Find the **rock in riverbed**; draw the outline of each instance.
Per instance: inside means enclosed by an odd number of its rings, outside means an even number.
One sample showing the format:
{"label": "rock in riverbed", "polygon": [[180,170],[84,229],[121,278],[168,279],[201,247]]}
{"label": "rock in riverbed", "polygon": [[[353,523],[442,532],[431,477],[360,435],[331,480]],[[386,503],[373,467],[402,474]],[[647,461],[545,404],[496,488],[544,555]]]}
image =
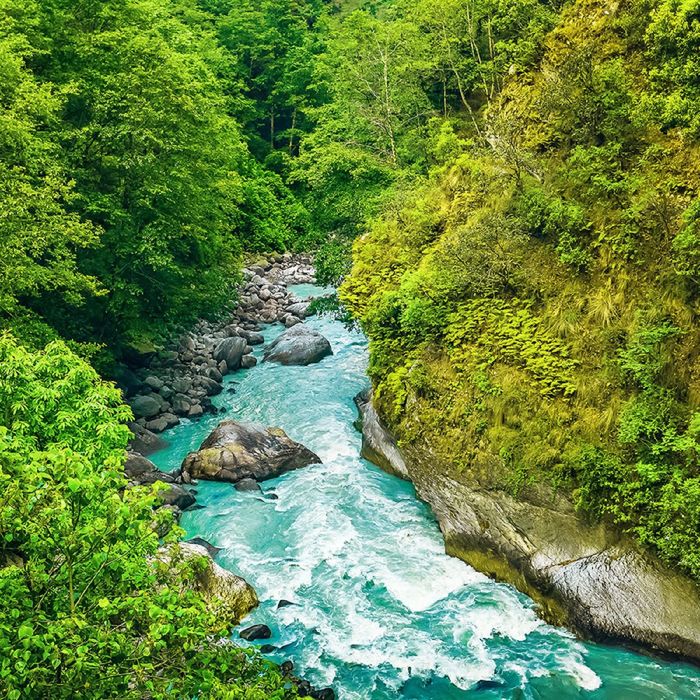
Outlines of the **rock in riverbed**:
{"label": "rock in riverbed", "polygon": [[264,359],[268,362],[277,362],[284,365],[300,365],[304,366],[318,362],[325,357],[333,354],[330,343],[326,338],[316,331],[303,324],[298,324],[284,332],[265,349]]}
{"label": "rock in riverbed", "polygon": [[187,482],[192,479],[205,479],[235,483],[247,478],[259,481],[276,477],[288,471],[321,462],[319,457],[302,445],[292,440],[279,428],[267,428],[257,425],[232,421],[221,422],[202,444],[197,452],[190,453],[185,459],[182,466],[183,480]]}

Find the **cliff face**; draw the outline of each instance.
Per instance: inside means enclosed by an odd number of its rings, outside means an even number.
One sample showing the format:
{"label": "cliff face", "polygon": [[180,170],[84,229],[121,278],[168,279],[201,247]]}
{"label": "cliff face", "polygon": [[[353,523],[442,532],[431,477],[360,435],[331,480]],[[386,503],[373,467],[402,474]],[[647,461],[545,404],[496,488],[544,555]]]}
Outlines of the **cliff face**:
{"label": "cliff face", "polygon": [[446,551],[484,572],[514,585],[537,602],[544,618],[553,623],[566,625],[585,636],[603,641],[619,641],[700,661],[700,591],[690,580],[674,571],[627,539],[601,525],[589,525],[578,516],[569,500],[537,488],[516,499],[501,489],[483,486],[474,480],[447,476],[451,469],[426,447],[401,450],[377,414],[368,395],[360,395],[356,400],[361,416],[363,436],[363,456],[383,468],[414,483],[419,497],[431,506],[445,538]]}

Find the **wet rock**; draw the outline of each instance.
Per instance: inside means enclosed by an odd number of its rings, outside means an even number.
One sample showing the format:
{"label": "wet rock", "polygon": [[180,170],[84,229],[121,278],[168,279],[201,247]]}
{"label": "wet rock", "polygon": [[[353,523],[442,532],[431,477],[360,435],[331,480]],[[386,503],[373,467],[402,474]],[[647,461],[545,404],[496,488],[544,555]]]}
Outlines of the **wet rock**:
{"label": "wet rock", "polygon": [[310,302],[297,302],[292,304],[286,308],[286,311],[301,319],[307,318],[309,308],[310,306]]}
{"label": "wet rock", "polygon": [[179,424],[181,420],[177,416],[172,413],[166,412],[161,415],[161,418],[167,422],[167,427],[172,427]]}
{"label": "wet rock", "polygon": [[267,625],[261,624],[257,624],[242,630],[239,632],[239,636],[246,641],[252,641],[260,639],[269,639],[272,635],[271,629]]}
{"label": "wet rock", "polygon": [[215,557],[223,549],[212,544],[203,538],[199,537],[195,537],[191,539],[186,541],[187,543],[200,546],[205,548],[210,557]]}
{"label": "wet rock", "polygon": [[162,416],[147,422],[145,427],[149,430],[155,433],[160,433],[164,431],[169,427],[168,420]]}
{"label": "wet rock", "polygon": [[319,457],[302,445],[292,440],[279,428],[266,428],[258,425],[224,420],[204,441],[197,452],[190,453],[183,462],[183,477],[208,479],[235,483],[247,478],[260,481],[278,476],[288,471],[316,463],[321,463]]}
{"label": "wet rock", "polygon": [[293,673],[294,669],[294,664],[291,660],[287,660],[280,665],[280,670],[283,676],[288,676]]}
{"label": "wet rock", "polygon": [[331,687],[318,690],[312,690],[310,696],[315,700],[335,700],[336,696],[334,691]]}
{"label": "wet rock", "polygon": [[142,455],[133,451],[129,451],[124,466],[125,475],[130,481],[140,484],[150,484],[159,481],[165,481],[170,482],[174,481],[174,477],[166,473],[162,472],[148,459]]}
{"label": "wet rock", "polygon": [[326,357],[333,354],[329,341],[322,335],[303,324],[299,324],[284,332],[266,348],[264,358],[267,362],[277,362],[284,365],[301,365],[305,366],[319,361]]}
{"label": "wet rock", "polygon": [[128,445],[129,450],[140,454],[146,456],[166,447],[168,443],[160,437],[137,423],[129,423],[128,426],[132,432],[133,436]]}
{"label": "wet rock", "polygon": [[274,652],[277,648],[276,646],[269,644],[264,644],[258,648],[258,651],[262,654],[270,654]]}
{"label": "wet rock", "polygon": [[191,406],[189,399],[183,395],[179,394],[173,397],[172,404],[173,410],[176,415],[183,416],[188,416]]}
{"label": "wet rock", "polygon": [[278,603],[277,605],[277,609],[296,605],[297,604],[293,602],[285,599],[281,599]]}
{"label": "wet rock", "polygon": [[245,355],[241,361],[241,367],[244,369],[249,369],[257,365],[257,359],[252,355]]}
{"label": "wet rock", "polygon": [[164,483],[162,488],[158,491],[158,497],[164,505],[175,506],[183,511],[194,505],[196,501],[195,497],[187,490],[181,486],[172,483],[166,484]]}
{"label": "wet rock", "polygon": [[356,396],[354,400],[359,412],[361,421],[362,443],[361,456],[385,470],[408,481],[409,476],[406,464],[395,440],[380,419],[372,403],[371,390],[365,390]]}
{"label": "wet rock", "polygon": [[193,418],[197,418],[203,415],[204,411],[201,405],[197,404],[191,406],[188,412],[188,417]]}
{"label": "wet rock", "polygon": [[206,376],[200,376],[199,379],[199,383],[201,387],[205,390],[207,396],[213,396],[217,395],[223,391],[223,387],[221,383],[210,378]]}
{"label": "wet rock", "polygon": [[244,338],[236,337],[229,337],[221,341],[216,347],[214,351],[213,356],[216,361],[225,361],[229,370],[234,370],[238,368],[244,353],[247,343]]}
{"label": "wet rock", "polygon": [[235,490],[242,492],[260,492],[261,488],[257,481],[253,479],[249,478],[245,478],[234,484]]}
{"label": "wet rock", "polygon": [[137,395],[130,400],[129,404],[135,417],[140,418],[142,417],[147,419],[156,416],[161,410],[161,401],[157,400],[154,395]]}

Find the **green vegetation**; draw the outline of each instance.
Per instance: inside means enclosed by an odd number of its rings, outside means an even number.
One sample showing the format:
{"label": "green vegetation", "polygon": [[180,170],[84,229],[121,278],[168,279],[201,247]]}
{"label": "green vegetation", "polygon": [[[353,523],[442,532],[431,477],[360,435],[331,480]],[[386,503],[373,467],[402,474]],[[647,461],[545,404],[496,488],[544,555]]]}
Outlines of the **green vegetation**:
{"label": "green vegetation", "polygon": [[[456,0],[430,3],[434,14],[449,6],[444,22],[456,22],[460,14],[486,18],[475,35],[493,46],[493,55],[470,71],[452,72],[447,88],[462,85],[463,110],[427,124],[422,151],[435,157],[405,185],[396,186],[355,246],[353,271],[341,290],[341,298],[362,323],[371,340],[371,372],[379,408],[404,443],[429,445],[455,477],[507,488],[526,497],[528,483],[547,483],[570,494],[583,516],[604,520],[626,531],[691,576],[700,581],[700,445],[697,364],[699,144],[700,95],[694,82],[700,45],[699,4],[668,1],[613,3],[582,0],[562,6],[507,3],[506,7]],[[444,26],[439,58],[470,59],[460,42],[470,42],[471,33]],[[440,93],[437,72],[432,83],[420,82],[427,97]],[[427,65],[424,52],[417,52],[410,65]],[[415,139],[408,129],[401,129],[396,142]]]}
{"label": "green vegetation", "polygon": [[[378,408],[405,444],[428,444],[453,477],[510,489],[524,496],[535,481],[568,493],[583,516],[623,529],[696,580],[700,580],[700,400],[697,313],[700,302],[700,6],[696,0],[561,0],[386,0],[377,2],[306,0],[0,0],[0,362],[0,694],[7,697],[108,697],[293,698],[297,692],[271,666],[233,646],[211,646],[230,624],[221,611],[208,609],[191,585],[197,564],[160,565],[154,553],[180,535],[148,490],[126,489],[122,471],[129,415],[114,387],[102,382],[88,360],[106,374],[130,345],[158,342],[199,317],[220,314],[232,300],[243,253],[315,248],[320,281],[342,281],[341,299],[371,337],[370,367]],[[320,310],[337,310],[331,298],[317,305]]]}
{"label": "green vegetation", "polygon": [[129,410],[122,405],[120,392],[101,381],[95,371],[60,342],[52,342],[41,353],[30,353],[7,334],[0,337],[0,643],[0,696],[13,700],[24,697],[81,698],[142,698],[191,697],[260,700],[298,697],[271,665],[233,646],[212,646],[212,636],[225,634],[231,622],[223,611],[207,608],[193,583],[199,562],[172,558],[166,565],[155,556],[160,545],[174,543],[181,533],[168,510],[152,511],[156,492],[147,488],[127,489],[122,469],[129,430],[123,425]]}

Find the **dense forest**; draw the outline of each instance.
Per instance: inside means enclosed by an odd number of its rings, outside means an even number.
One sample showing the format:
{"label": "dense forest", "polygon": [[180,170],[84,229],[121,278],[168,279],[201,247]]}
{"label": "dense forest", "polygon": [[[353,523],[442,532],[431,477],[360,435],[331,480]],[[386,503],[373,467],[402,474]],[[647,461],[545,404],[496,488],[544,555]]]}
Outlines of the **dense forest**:
{"label": "dense forest", "polygon": [[700,5],[695,0],[389,0],[368,3],[335,0],[2,0],[0,12],[0,695],[9,698],[295,698],[298,692],[272,665],[235,647],[210,644],[231,625],[188,587],[195,564],[154,565],[157,548],[182,534],[165,511],[153,511],[154,489],[124,489],[123,466],[130,413],[110,379],[128,352],[161,344],[200,317],[217,317],[232,303],[245,255],[273,251],[314,251],[320,280],[340,285],[340,300],[369,337],[376,407],[403,444],[429,443],[457,478],[478,478],[517,493],[540,481],[571,495],[582,515],[624,530],[673,566],[700,582],[700,389],[697,316],[700,293]]}

